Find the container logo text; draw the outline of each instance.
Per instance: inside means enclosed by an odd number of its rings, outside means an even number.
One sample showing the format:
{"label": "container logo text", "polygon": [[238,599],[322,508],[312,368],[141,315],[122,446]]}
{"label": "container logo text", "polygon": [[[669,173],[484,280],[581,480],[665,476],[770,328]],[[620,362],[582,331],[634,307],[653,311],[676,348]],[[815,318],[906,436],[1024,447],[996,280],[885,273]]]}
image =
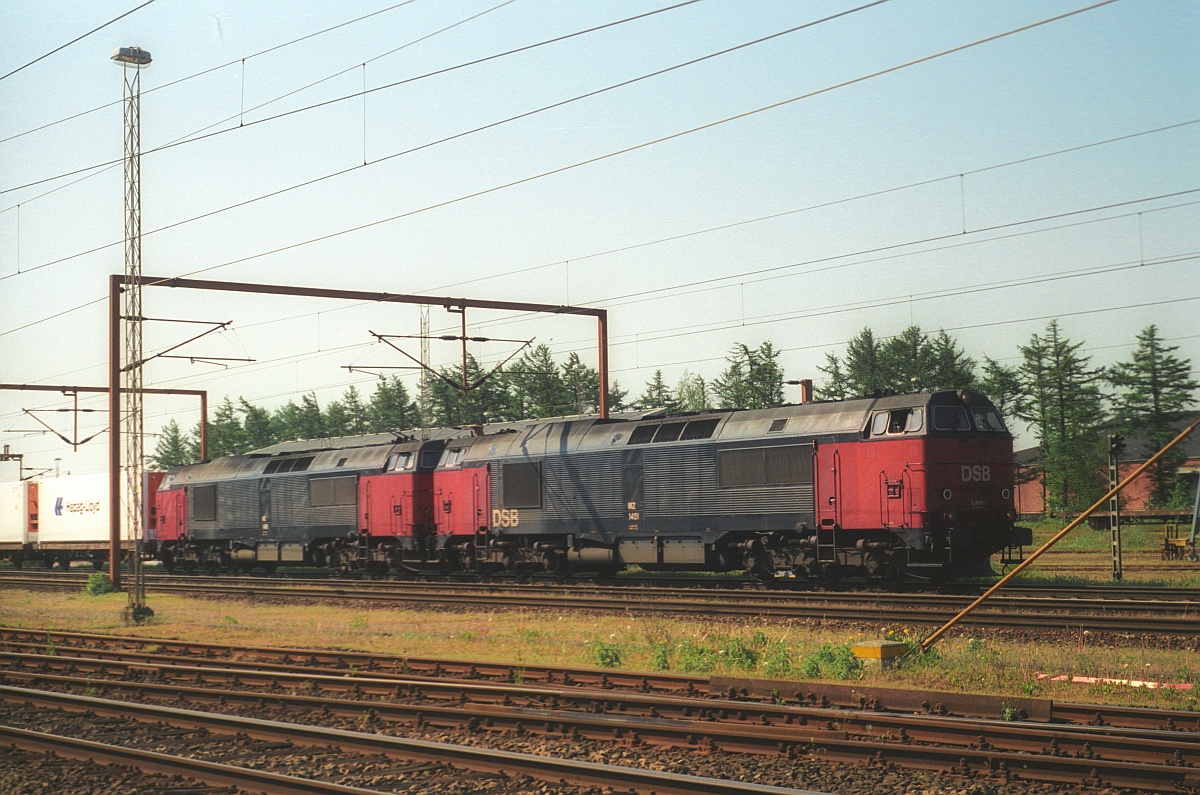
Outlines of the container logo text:
{"label": "container logo text", "polygon": [[62,516],[64,511],[74,514],[92,513],[96,513],[100,512],[100,505],[99,501],[65,503],[61,496],[56,499],[54,510],[56,516]]}

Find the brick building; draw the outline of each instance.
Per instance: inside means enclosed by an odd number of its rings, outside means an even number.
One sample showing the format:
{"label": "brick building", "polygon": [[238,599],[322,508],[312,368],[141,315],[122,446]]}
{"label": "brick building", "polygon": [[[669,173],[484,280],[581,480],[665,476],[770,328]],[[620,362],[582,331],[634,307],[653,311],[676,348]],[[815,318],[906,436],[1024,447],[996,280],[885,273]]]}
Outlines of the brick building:
{"label": "brick building", "polygon": [[[1016,472],[1016,509],[1020,516],[1038,516],[1045,513],[1044,491],[1041,477],[1028,474],[1040,456],[1040,447],[1033,447],[1014,452],[1014,465]],[[1125,433],[1125,451],[1120,460],[1118,470],[1123,479],[1151,456],[1146,452],[1149,446],[1144,429]],[[1189,493],[1195,494],[1197,474],[1200,470],[1200,429],[1180,443],[1179,449],[1186,458],[1179,470],[1180,474],[1186,477],[1191,485]],[[1138,511],[1148,509],[1152,483],[1144,474],[1123,490],[1122,511]],[[1180,431],[1200,417],[1200,412],[1190,412],[1174,426]],[[1101,433],[1107,436],[1109,431],[1101,429]]]}

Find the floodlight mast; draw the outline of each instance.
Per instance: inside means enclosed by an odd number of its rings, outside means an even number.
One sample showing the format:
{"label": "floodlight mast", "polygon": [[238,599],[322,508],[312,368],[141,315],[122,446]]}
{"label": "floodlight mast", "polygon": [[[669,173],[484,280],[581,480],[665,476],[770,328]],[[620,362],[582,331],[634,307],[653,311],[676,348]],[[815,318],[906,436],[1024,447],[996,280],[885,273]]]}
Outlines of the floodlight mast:
{"label": "floodlight mast", "polygon": [[[131,547],[127,556],[129,567],[129,618],[138,623],[154,615],[145,602],[145,577],[141,559],[143,543],[142,482],[144,447],[144,410],[142,389],[143,361],[143,336],[140,190],[140,71],[152,62],[150,52],[135,46],[116,48],[111,59],[124,69],[125,132],[124,139],[125,211],[125,288],[123,293],[124,347],[124,366],[117,377],[109,377],[114,408],[119,392],[124,392],[124,418],[115,410],[110,413],[110,425],[114,438],[123,418],[125,427],[125,503],[128,539]],[[115,584],[120,582],[120,543],[112,543],[110,551],[110,575]],[[113,519],[110,533],[120,537],[120,501],[115,499],[110,507]],[[110,479],[120,478],[120,450],[114,445],[115,455],[110,456]],[[110,356],[117,358],[119,352],[115,347]],[[119,339],[111,339],[110,343],[120,344]]]}

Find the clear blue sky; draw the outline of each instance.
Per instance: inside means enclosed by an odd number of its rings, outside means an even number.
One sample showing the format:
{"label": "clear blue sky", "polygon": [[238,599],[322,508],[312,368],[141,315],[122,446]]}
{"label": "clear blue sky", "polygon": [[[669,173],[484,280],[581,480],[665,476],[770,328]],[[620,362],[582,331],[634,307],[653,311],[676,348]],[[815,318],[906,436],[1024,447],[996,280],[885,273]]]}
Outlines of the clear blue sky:
{"label": "clear blue sky", "polygon": [[[674,384],[686,370],[715,377],[733,343],[775,342],[789,378],[821,377],[816,367],[866,325],[886,336],[912,324],[953,334],[973,357],[1017,362],[1018,348],[1052,318],[1102,366],[1127,357],[1137,332],[1151,322],[1199,363],[1200,204],[1199,162],[1200,57],[1200,6],[1192,2],[1124,0],[864,81],[860,78],[1086,6],[1084,2],[894,0],[665,74],[399,157],[382,158],[857,7],[855,2],[703,2],[272,120],[266,118],[668,6],[665,2],[415,1],[266,54],[257,53],[390,6],[389,2],[156,2],[0,82],[0,381],[103,385],[106,369],[106,276],[124,268],[121,167],[20,187],[122,157],[121,69],[108,60],[113,47],[138,44],[155,58],[142,75],[143,262],[147,274],[601,306],[610,309],[613,376],[636,396],[657,368]],[[161,290],[146,291],[147,316],[235,322],[231,330],[185,347],[188,355],[252,357],[257,363],[228,368],[163,359],[148,366],[147,385],[200,389],[273,407],[313,390],[327,404],[353,383],[369,394],[373,381],[342,366],[404,363],[367,333],[417,334],[416,309]],[[7,33],[0,74],[7,73],[139,4],[134,0],[3,4],[0,25]],[[104,470],[103,437],[74,454],[51,437],[11,432],[36,427],[21,409],[64,407],[58,395],[0,392],[0,438],[33,465],[84,473]],[[594,326],[586,320],[471,314],[473,333],[545,341],[561,357],[574,350],[594,365]],[[779,107],[473,198],[467,196],[818,91]],[[173,417],[189,428],[197,417],[190,401],[154,398],[146,403],[150,431]],[[195,327],[153,322],[147,329],[147,350],[161,350],[195,333]],[[355,166],[349,173],[198,220],[189,219]],[[454,360],[454,343],[433,343],[435,365]],[[203,130],[220,134],[157,152],[150,151]],[[491,343],[472,352],[497,361],[511,349]],[[306,245],[295,244],[397,216],[394,220]],[[103,413],[83,416],[83,436],[104,425]],[[41,414],[67,430],[70,414]],[[0,481],[16,478],[12,463],[0,465]],[[435,308],[435,330],[455,321]]]}

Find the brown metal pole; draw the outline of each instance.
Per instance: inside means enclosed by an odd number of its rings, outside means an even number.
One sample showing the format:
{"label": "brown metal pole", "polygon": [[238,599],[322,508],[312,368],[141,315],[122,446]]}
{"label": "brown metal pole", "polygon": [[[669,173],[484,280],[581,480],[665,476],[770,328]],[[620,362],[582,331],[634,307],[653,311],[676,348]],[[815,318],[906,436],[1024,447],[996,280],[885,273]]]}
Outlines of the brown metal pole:
{"label": "brown metal pole", "polygon": [[200,396],[200,415],[199,438],[199,449],[201,462],[208,460],[207,429],[208,405],[207,392],[203,392]]}
{"label": "brown metal pole", "polygon": [[1197,420],[1154,455],[1140,466],[1041,547],[948,622],[923,641],[919,647],[922,652],[927,650],[940,639],[942,635],[1019,573],[1031,564],[1046,551],[1060,540],[1095,511],[1106,504],[1109,499],[1121,491],[1148,468],[1189,435],[1200,425],[1200,420]]}
{"label": "brown metal pole", "polygon": [[601,419],[609,419],[608,397],[609,385],[607,310],[597,310],[598,334],[598,373],[599,387],[598,406]]}
{"label": "brown metal pole", "polygon": [[[467,337],[466,333],[467,329],[466,320],[466,307],[464,306],[461,311],[461,334],[462,346],[461,350],[462,354],[461,359],[461,386],[464,399],[468,395],[467,372]],[[481,423],[484,418],[480,418]]]}
{"label": "brown metal pole", "polygon": [[121,447],[120,442],[120,411],[121,317],[120,306],[123,275],[110,275],[109,297],[109,503],[110,579],[114,586],[121,587],[121,540],[120,536],[122,509],[120,482]]}

